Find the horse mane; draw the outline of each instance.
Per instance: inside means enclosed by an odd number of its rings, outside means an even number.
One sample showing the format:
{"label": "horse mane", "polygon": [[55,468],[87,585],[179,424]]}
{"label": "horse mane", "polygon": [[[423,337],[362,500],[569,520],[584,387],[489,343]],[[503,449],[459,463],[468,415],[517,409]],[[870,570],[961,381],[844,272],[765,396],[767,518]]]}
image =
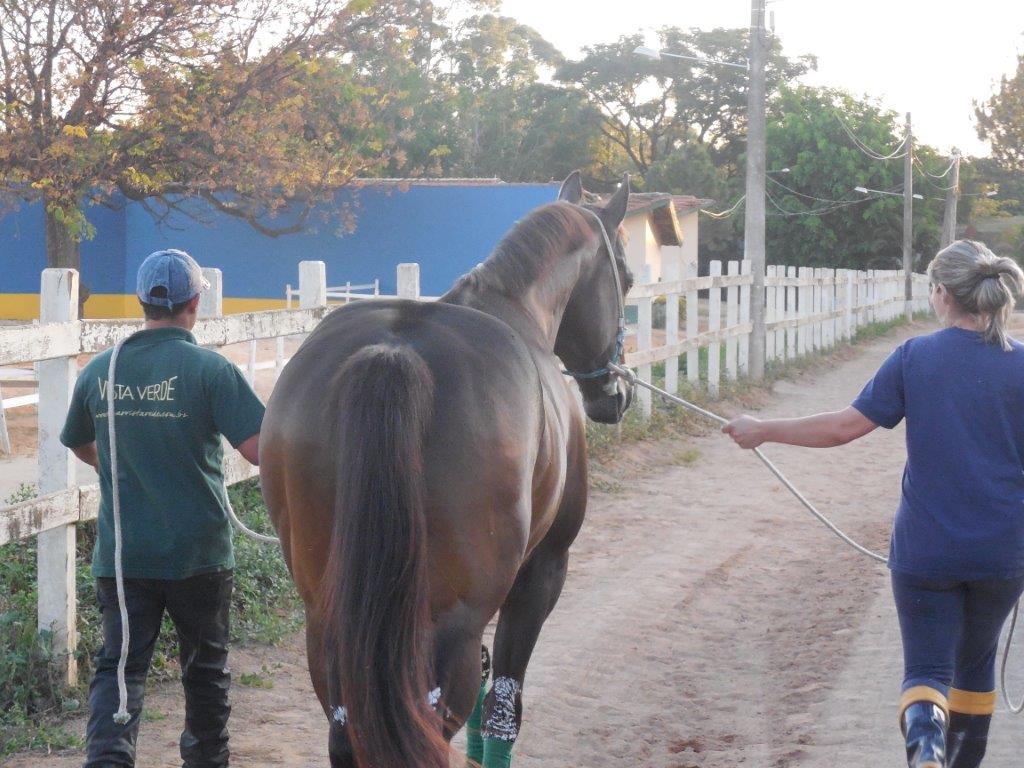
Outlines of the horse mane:
{"label": "horse mane", "polygon": [[525,292],[544,275],[553,257],[578,250],[595,235],[581,214],[569,203],[557,201],[533,210],[504,236],[487,259],[457,281],[453,291],[463,288],[485,288],[503,294],[517,296]]}

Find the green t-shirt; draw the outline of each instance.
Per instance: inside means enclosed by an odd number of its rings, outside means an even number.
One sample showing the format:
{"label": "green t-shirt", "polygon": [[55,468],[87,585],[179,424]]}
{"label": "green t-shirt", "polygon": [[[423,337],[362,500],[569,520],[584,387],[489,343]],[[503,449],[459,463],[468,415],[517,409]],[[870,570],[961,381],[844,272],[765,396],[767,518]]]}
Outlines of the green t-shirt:
{"label": "green t-shirt", "polygon": [[[129,338],[118,355],[115,388],[120,503],[123,541],[122,560],[125,578],[179,579],[235,566],[223,480],[221,435],[235,447],[259,432],[265,408],[236,367],[218,353],[197,346],[191,333],[179,327],[142,330]],[[64,446],[77,447],[96,441],[100,465],[101,504],[92,567],[94,577],[114,576],[114,545],[107,409],[107,378],[111,349],[92,359],[78,377],[61,439]]]}

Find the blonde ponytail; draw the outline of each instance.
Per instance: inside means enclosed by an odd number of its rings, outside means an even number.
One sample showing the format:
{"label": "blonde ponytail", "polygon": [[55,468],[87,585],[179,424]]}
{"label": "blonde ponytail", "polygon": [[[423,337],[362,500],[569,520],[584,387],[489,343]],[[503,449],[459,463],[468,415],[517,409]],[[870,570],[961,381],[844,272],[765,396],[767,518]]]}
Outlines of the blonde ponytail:
{"label": "blonde ponytail", "polygon": [[982,335],[986,343],[998,344],[1007,352],[1010,348],[1006,327],[1017,297],[1024,293],[1024,272],[1016,262],[1006,257],[998,257],[981,242],[966,240],[958,240],[939,252],[929,265],[927,271],[931,282],[945,286],[960,310],[970,315],[988,317],[988,324]]}

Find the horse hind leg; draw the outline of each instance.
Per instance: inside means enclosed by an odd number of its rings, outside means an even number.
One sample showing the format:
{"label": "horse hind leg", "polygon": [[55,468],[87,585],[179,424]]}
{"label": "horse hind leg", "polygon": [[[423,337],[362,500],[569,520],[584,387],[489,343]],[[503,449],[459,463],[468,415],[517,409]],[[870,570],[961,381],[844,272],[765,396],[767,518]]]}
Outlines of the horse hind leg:
{"label": "horse hind leg", "polygon": [[495,636],[493,655],[493,684],[483,704],[484,768],[508,768],[511,764],[511,754],[522,722],[522,692],[526,669],[543,625],[558,599],[565,581],[568,562],[568,552],[563,548],[548,548],[542,543],[523,566],[501,610]]}
{"label": "horse hind leg", "polygon": [[[445,738],[449,740],[469,721],[476,708],[480,687],[482,665],[481,650],[481,630],[471,630],[463,626],[447,625],[442,621],[435,632],[435,660],[434,665],[436,688],[431,693],[436,700],[435,708],[442,718]],[[471,736],[467,757],[477,763],[481,762],[483,753],[474,753]]]}
{"label": "horse hind leg", "polygon": [[307,659],[310,677],[317,697],[327,716],[329,725],[328,742],[328,751],[331,768],[355,768],[357,764],[345,726],[343,710],[329,701],[328,683],[326,671],[327,667],[321,642],[322,634],[322,624],[314,611],[307,609],[306,618],[306,635]]}

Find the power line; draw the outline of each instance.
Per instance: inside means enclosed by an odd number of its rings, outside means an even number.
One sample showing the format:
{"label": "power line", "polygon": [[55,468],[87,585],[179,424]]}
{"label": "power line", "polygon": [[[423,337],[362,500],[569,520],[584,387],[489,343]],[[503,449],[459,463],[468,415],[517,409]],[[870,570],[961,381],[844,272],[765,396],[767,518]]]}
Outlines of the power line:
{"label": "power line", "polygon": [[766,191],[766,197],[771,204],[780,212],[774,216],[792,217],[807,216],[820,216],[870,200],[879,199],[880,195],[870,195],[859,199],[841,202],[828,206],[824,206],[818,209],[802,211],[791,211],[784,208]]}
{"label": "power line", "polygon": [[914,162],[925,175],[935,179],[941,179],[947,176],[952,171],[957,159],[954,157],[950,162],[946,169],[940,174],[933,174],[928,171],[918,157],[914,157]]}
{"label": "power line", "polygon": [[905,136],[890,154],[884,155],[870,148],[855,135],[837,111],[833,110],[833,114],[851,140],[857,148],[870,157],[877,160],[887,160],[900,158],[906,155],[904,148],[907,141]]}
{"label": "power line", "polygon": [[792,194],[812,201],[830,204],[860,202],[863,198],[856,198],[841,200],[835,200],[820,198],[800,192],[788,186],[769,176],[767,179],[781,188]]}
{"label": "power line", "polygon": [[715,219],[722,219],[727,218],[735,213],[739,206],[744,202],[746,195],[743,195],[727,210],[720,212],[715,212],[703,209],[699,209],[701,213],[703,213]]}
{"label": "power line", "polygon": [[927,177],[921,177],[924,181],[937,191],[946,192],[956,189],[958,185],[942,186],[939,185]]}

